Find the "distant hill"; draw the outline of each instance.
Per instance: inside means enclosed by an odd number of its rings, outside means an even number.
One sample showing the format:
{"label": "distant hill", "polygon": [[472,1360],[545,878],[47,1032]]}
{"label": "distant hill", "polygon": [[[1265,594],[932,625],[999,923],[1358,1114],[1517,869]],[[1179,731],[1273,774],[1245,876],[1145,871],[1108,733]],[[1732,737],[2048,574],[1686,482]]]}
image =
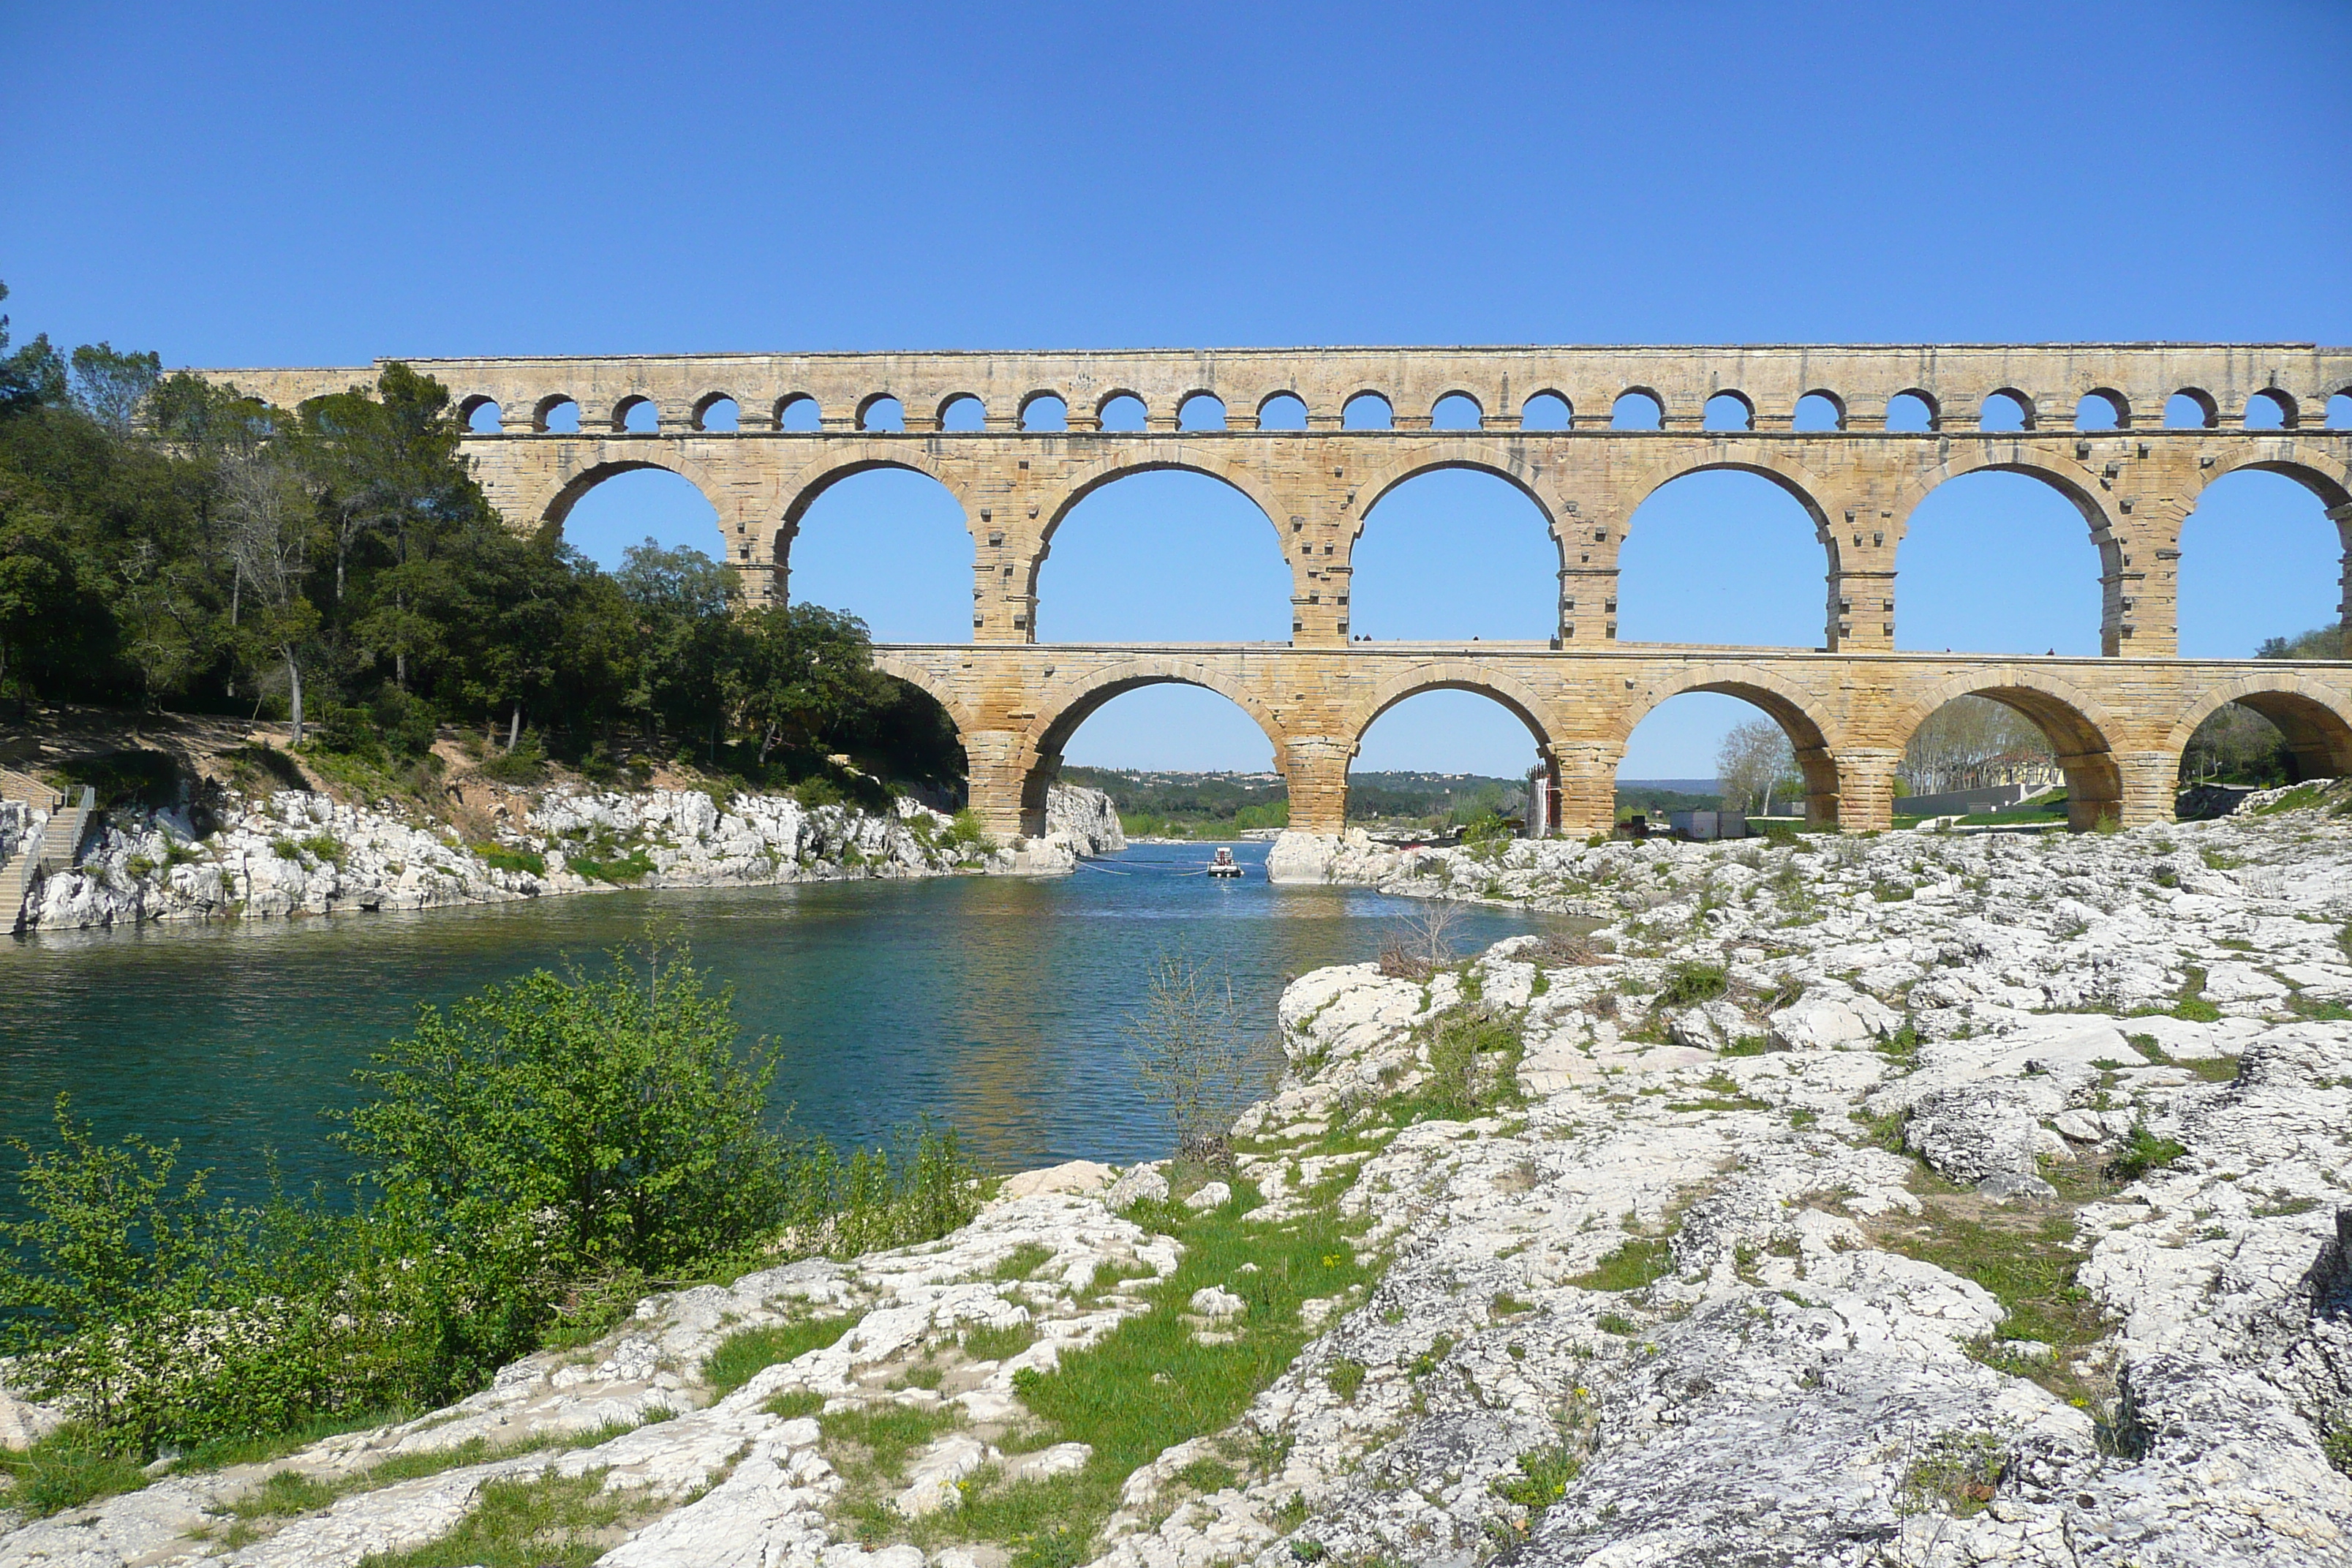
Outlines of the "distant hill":
{"label": "distant hill", "polygon": [[[1289,825],[1286,784],[1279,773],[1108,769],[1068,766],[1062,769],[1062,782],[1102,790],[1111,797],[1130,837],[1213,837]],[[1525,780],[1469,773],[1385,771],[1353,773],[1349,779],[1349,817],[1351,821],[1440,826],[1471,819],[1486,812],[1515,816],[1524,809]],[[1621,780],[1615,797],[1620,813],[1716,808],[1720,802],[1714,779]]]}

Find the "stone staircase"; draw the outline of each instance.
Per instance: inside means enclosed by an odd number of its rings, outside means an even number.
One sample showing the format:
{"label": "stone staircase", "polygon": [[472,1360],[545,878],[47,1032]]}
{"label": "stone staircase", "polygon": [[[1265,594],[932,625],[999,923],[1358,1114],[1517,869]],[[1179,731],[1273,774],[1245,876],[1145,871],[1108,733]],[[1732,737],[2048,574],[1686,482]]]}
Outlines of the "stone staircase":
{"label": "stone staircase", "polygon": [[22,929],[26,906],[35,885],[44,875],[70,868],[78,862],[80,847],[96,809],[94,788],[83,787],[77,801],[23,773],[0,769],[0,799],[21,801],[47,817],[37,840],[28,838],[15,858],[0,868],[0,928],[12,933]]}

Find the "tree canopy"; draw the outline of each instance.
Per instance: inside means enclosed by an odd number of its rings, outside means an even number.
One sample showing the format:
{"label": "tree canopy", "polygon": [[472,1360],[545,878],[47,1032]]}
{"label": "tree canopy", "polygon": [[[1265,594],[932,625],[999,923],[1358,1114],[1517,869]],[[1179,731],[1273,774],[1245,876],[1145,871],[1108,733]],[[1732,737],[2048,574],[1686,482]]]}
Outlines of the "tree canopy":
{"label": "tree canopy", "polygon": [[808,605],[744,607],[733,568],[699,552],[644,543],[609,574],[548,532],[518,531],[488,503],[459,448],[464,429],[446,387],[405,364],[387,364],[375,384],[279,409],[186,373],[164,374],[158,356],[98,342],[62,354],[44,335],[16,348],[0,316],[0,704],[39,700],[256,714],[292,721],[294,739],[415,759],[444,723],[467,726],[501,748],[604,768],[682,757],[730,770],[805,777],[842,752],[888,779],[952,787],[963,771],[952,728],[929,699],[873,670],[866,626],[852,616]]}

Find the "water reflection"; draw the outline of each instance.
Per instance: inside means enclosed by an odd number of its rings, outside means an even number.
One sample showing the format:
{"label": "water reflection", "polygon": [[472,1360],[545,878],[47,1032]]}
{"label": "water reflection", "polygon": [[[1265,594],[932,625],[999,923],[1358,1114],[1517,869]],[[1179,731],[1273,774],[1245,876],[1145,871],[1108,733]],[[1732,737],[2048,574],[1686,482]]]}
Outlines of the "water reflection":
{"label": "water reflection", "polygon": [[[1165,1152],[1169,1131],[1132,1089],[1118,1030],[1157,955],[1173,948],[1229,973],[1250,1016],[1267,1028],[1284,979],[1325,963],[1369,959],[1402,902],[1360,889],[1272,888],[1262,879],[1265,846],[1239,847],[1252,877],[1225,884],[1198,875],[1206,848],[1149,845],[1052,882],[975,879],[600,895],[478,909],[37,936],[0,949],[0,1135],[44,1135],[52,1099],[64,1090],[108,1138],[131,1131],[185,1142],[192,1162],[220,1166],[223,1190],[254,1192],[263,1149],[276,1149],[291,1181],[339,1180],[346,1171],[318,1111],[350,1102],[350,1070],[429,1004],[445,1005],[493,981],[629,942],[654,915],[676,923],[702,964],[736,987],[738,1017],[783,1047],[773,1105],[799,1125],[841,1140],[874,1140],[925,1113],[955,1122],[991,1166],[1006,1169],[1071,1157],[1129,1160]],[[1530,928],[1530,919],[1479,910],[1464,922],[1466,946]]]}

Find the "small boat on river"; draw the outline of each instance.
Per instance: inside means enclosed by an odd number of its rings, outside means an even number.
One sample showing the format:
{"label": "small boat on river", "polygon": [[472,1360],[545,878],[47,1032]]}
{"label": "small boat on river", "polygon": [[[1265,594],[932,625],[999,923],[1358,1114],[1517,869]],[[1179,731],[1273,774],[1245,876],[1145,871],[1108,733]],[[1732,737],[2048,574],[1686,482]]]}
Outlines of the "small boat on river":
{"label": "small boat on river", "polygon": [[1241,879],[1244,874],[1244,868],[1235,860],[1230,847],[1221,847],[1215,851],[1215,857],[1206,868],[1207,875],[1213,879]]}

